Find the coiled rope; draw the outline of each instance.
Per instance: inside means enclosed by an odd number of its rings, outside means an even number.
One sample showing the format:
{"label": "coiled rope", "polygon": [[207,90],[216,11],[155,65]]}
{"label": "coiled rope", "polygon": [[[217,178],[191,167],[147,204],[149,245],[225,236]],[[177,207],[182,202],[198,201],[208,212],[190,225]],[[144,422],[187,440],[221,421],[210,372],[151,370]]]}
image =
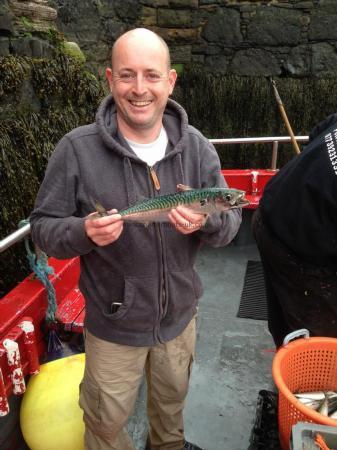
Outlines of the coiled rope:
{"label": "coiled rope", "polygon": [[[35,274],[36,278],[45,286],[47,293],[47,305],[46,316],[45,318],[47,323],[55,323],[56,321],[55,317],[57,308],[56,295],[54,287],[48,277],[50,275],[54,275],[54,269],[48,265],[48,257],[45,253],[40,250],[36,253],[31,250],[28,236],[25,236],[24,242],[27,254],[27,257],[31,271]],[[26,219],[19,222],[19,228],[29,223],[29,220]]]}

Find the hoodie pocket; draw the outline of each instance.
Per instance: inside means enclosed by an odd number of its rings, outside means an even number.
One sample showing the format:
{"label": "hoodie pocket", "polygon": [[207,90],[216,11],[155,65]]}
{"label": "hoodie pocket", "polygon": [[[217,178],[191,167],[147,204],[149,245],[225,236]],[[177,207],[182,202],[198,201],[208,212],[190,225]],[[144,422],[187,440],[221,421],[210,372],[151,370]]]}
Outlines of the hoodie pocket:
{"label": "hoodie pocket", "polygon": [[202,294],[202,286],[200,278],[194,270],[192,268],[182,271],[172,272],[168,273],[169,301],[166,317],[166,319],[174,321],[185,316],[190,315],[191,309],[196,310],[198,299]]}
{"label": "hoodie pocket", "polygon": [[[157,322],[159,314],[159,283],[158,278],[145,278],[125,277],[124,296],[122,299],[118,298],[111,300],[108,310],[103,311],[104,316],[115,322],[117,327],[131,330],[146,331],[152,330],[155,323]],[[122,303],[116,312],[111,312],[111,307],[114,302]]]}

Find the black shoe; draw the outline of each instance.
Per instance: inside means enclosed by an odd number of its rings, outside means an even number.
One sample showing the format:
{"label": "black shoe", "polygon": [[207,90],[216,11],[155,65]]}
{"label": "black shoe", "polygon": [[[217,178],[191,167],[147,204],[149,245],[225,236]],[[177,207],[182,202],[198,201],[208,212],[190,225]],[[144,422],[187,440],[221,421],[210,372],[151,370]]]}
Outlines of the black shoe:
{"label": "black shoe", "polygon": [[194,444],[187,441],[186,440],[182,449],[183,450],[202,450],[201,448]]}

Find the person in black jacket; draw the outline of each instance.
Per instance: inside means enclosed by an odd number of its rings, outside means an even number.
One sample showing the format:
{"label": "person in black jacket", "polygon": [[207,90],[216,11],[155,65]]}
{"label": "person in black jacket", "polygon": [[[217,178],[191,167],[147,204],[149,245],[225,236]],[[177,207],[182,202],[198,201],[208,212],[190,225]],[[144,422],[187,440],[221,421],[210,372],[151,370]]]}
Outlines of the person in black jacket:
{"label": "person in black jacket", "polygon": [[296,156],[275,175],[267,185],[253,220],[253,232],[258,245],[264,270],[267,296],[268,314],[268,326],[277,347],[281,346],[285,336],[296,329],[305,328],[309,330],[311,336],[324,336],[337,337],[337,112],[316,126],[310,133],[309,142],[300,155]]}

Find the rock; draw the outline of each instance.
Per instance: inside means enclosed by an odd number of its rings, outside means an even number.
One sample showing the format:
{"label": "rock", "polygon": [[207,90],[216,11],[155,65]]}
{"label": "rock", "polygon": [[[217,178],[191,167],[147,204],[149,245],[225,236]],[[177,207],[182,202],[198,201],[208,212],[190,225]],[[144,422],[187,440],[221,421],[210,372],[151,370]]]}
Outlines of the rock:
{"label": "rock", "polygon": [[209,70],[215,73],[218,72],[226,72],[229,65],[229,59],[226,55],[222,55],[218,54],[220,55],[214,55],[206,56],[205,59],[204,66],[206,70]]}
{"label": "rock", "polygon": [[190,43],[196,42],[198,38],[198,30],[191,28],[166,28],[152,27],[151,29],[158,34],[169,44],[173,43],[177,45],[181,44]]}
{"label": "rock", "polygon": [[295,4],[294,3],[294,8],[297,9],[310,10],[314,7],[313,2],[314,1],[300,1]]}
{"label": "rock", "polygon": [[0,37],[0,57],[3,56],[7,56],[10,54],[9,49],[9,39],[6,37]]}
{"label": "rock", "polygon": [[10,5],[11,9],[16,17],[16,26],[19,30],[26,31],[40,31],[44,32],[49,30],[56,20],[57,16],[57,11],[53,8],[46,5],[41,1],[17,1],[11,0]]}
{"label": "rock", "polygon": [[335,4],[333,9],[326,7],[312,14],[309,27],[308,37],[310,41],[326,40],[337,39],[337,29],[336,25],[337,21],[337,10]]}
{"label": "rock", "polygon": [[256,14],[247,27],[247,38],[250,43],[262,46],[273,46],[292,45],[294,46],[300,43],[301,33],[301,12],[292,10],[278,8],[274,7],[265,6],[257,9]]}
{"label": "rock", "polygon": [[285,71],[292,76],[297,77],[303,77],[310,76],[311,68],[312,50],[309,45],[302,45],[291,49],[291,50],[285,63],[284,66]]}
{"label": "rock", "polygon": [[195,44],[197,45],[193,45],[192,50],[193,54],[194,54],[215,55],[221,53],[222,47],[219,45],[209,44],[211,45],[201,44]]}
{"label": "rock", "polygon": [[121,35],[126,28],[125,26],[126,25],[121,22],[114,20],[110,19],[104,22],[105,36],[105,37],[107,41],[110,45]]}
{"label": "rock", "polygon": [[87,59],[87,65],[90,65],[95,72],[99,69],[101,73],[105,73],[106,66],[111,65],[111,45],[105,42],[101,41],[98,42],[93,40],[90,41],[88,40],[80,46]]}
{"label": "rock", "polygon": [[265,50],[261,49],[248,49],[246,50],[241,50],[236,52],[232,62],[231,63],[229,69],[230,72],[238,75],[249,76],[263,76],[280,75],[281,71],[279,64],[275,56],[271,53]]}
{"label": "rock", "polygon": [[35,37],[29,36],[25,36],[27,37],[12,39],[11,42],[11,49],[13,54],[19,56],[25,56],[35,58],[53,58],[55,55],[55,51],[54,47],[50,45],[47,41]]}
{"label": "rock", "polygon": [[116,13],[119,18],[128,21],[135,22],[139,17],[141,10],[141,5],[139,1],[137,0],[116,0],[112,3],[114,3],[114,8]]}
{"label": "rock", "polygon": [[142,0],[142,4],[147,6],[158,7],[162,6],[167,7],[169,6],[169,1],[167,0]]}
{"label": "rock", "polygon": [[172,63],[178,63],[187,62],[191,61],[191,46],[189,45],[185,45],[183,46],[171,47],[170,50]]}
{"label": "rock", "polygon": [[0,35],[4,36],[5,35],[9,36],[14,34],[13,22],[14,16],[8,11],[1,11],[0,9]]}
{"label": "rock", "polygon": [[336,49],[331,45],[327,43],[318,43],[311,45],[302,45],[291,50],[290,54],[286,61],[285,69],[291,76],[300,77],[306,77],[310,76],[323,77],[327,78],[336,76],[337,68],[337,56]]}
{"label": "rock", "polygon": [[169,0],[169,6],[173,8],[187,8],[194,9],[198,8],[199,4],[198,0]]}
{"label": "rock", "polygon": [[215,15],[211,15],[209,19],[203,29],[201,35],[206,41],[213,43],[220,43],[225,46],[237,46],[242,40],[242,35],[240,29],[240,12],[233,10],[229,9],[224,12]]}
{"label": "rock", "polygon": [[158,23],[159,27],[184,28],[188,28],[191,24],[191,11],[187,9],[183,10],[165,9],[161,8],[158,11]]}
{"label": "rock", "polygon": [[327,43],[318,43],[312,45],[312,75],[322,77],[336,77],[337,69],[337,56],[336,49],[331,45]]}
{"label": "rock", "polygon": [[158,9],[145,6],[142,6],[141,16],[142,18],[142,26],[147,27],[152,27],[157,25],[157,10]]}

